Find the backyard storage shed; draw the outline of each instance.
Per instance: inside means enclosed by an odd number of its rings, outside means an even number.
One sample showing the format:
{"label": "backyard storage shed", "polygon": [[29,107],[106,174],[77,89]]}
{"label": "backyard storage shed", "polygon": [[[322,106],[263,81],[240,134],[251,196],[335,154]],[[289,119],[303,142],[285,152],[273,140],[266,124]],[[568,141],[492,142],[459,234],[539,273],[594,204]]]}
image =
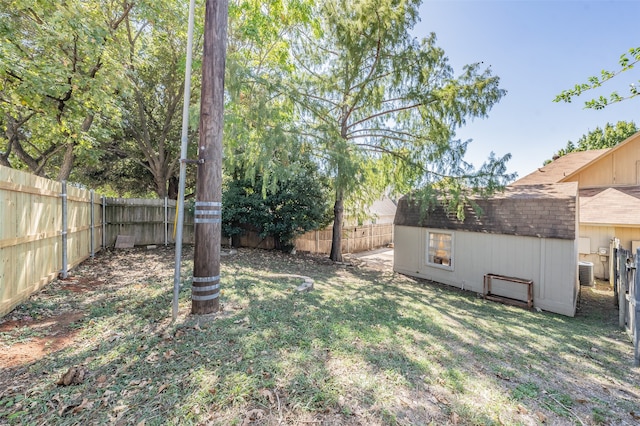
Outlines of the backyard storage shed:
{"label": "backyard storage shed", "polygon": [[562,182],[577,182],[579,190],[579,260],[593,263],[595,276],[601,278],[611,278],[610,273],[611,263],[610,242],[615,238],[619,240],[622,248],[633,251],[640,246],[640,131],[612,148],[571,153],[561,157],[513,183],[512,186]]}
{"label": "backyard storage shed", "polygon": [[[461,221],[440,206],[425,211],[419,204],[404,196],[399,202],[394,225],[395,240],[394,259],[394,271],[413,276],[428,279],[479,293],[483,292],[485,274],[494,274],[533,281],[533,305],[541,309],[570,316],[574,316],[579,287],[578,277],[577,228],[577,183],[564,183],[511,187],[489,199],[475,199],[483,214],[477,215],[473,209],[467,207],[465,220]],[[491,293],[519,300],[527,300],[527,287],[506,281],[495,280]]]}

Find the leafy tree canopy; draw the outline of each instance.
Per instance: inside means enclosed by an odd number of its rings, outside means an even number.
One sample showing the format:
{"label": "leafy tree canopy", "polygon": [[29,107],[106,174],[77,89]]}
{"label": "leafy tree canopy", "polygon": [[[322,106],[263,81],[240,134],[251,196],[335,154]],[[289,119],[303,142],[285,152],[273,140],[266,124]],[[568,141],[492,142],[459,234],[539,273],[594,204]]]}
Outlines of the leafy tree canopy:
{"label": "leafy tree canopy", "polygon": [[468,65],[456,76],[443,50],[437,46],[435,34],[418,41],[410,33],[418,18],[419,0],[330,0],[316,4],[309,26],[299,27],[291,43],[297,72],[285,91],[297,103],[296,120],[304,148],[313,152],[324,172],[331,177],[334,190],[334,230],[332,260],[341,260],[341,227],[345,208],[368,205],[386,191],[407,192],[418,186],[425,186],[424,197],[444,196],[460,214],[469,192],[494,190],[506,181],[505,164],[510,155],[499,158],[493,156],[477,171],[462,159],[468,143],[455,140],[455,130],[471,119],[487,116],[489,111],[506,93],[499,86],[499,79],[479,64]]}
{"label": "leafy tree canopy", "polygon": [[[568,141],[566,147],[560,150],[554,154],[553,159],[555,159],[572,152],[611,148],[636,133],[638,129],[634,122],[619,121],[614,125],[607,123],[604,128],[597,127],[592,131],[580,137],[576,143],[572,141]],[[545,164],[549,163],[553,160],[546,160]]]}
{"label": "leafy tree canopy", "polygon": [[36,174],[67,179],[77,155],[87,162],[97,161],[93,148],[95,141],[110,136],[109,126],[96,125],[96,122],[113,120],[117,123],[118,111],[116,99],[113,95],[124,83],[122,72],[118,72],[117,53],[119,49],[114,37],[134,4],[126,2],[97,1],[89,2],[73,0],[63,2],[11,0],[0,13],[0,37],[3,41],[0,45],[0,122],[4,137],[0,139],[0,163],[10,166],[15,164]]}
{"label": "leafy tree canopy", "polygon": [[[610,80],[624,72],[631,70],[637,65],[640,60],[640,47],[631,48],[620,56],[618,69],[613,71],[602,70],[599,75],[592,76],[588,78],[586,83],[576,84],[574,88],[562,91],[553,101],[558,102],[562,101],[570,103],[574,98],[579,96],[586,92],[600,87]],[[630,83],[628,93],[620,95],[619,93],[613,92],[607,96],[602,95],[597,98],[585,101],[585,108],[596,109],[603,109],[611,104],[620,102],[638,96],[639,92],[635,82]]]}

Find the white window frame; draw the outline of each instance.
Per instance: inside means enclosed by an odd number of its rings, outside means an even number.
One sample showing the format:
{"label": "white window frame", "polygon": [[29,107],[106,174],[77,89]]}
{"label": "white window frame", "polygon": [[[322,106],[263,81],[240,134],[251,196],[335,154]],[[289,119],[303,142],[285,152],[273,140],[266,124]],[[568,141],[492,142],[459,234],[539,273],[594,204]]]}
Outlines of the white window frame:
{"label": "white window frame", "polygon": [[[427,266],[446,270],[453,271],[455,266],[455,259],[454,246],[455,236],[453,232],[441,230],[428,230],[426,233],[425,247],[426,263]],[[431,234],[440,234],[445,235],[450,237],[449,264],[444,264],[435,262],[431,260],[430,247]]]}

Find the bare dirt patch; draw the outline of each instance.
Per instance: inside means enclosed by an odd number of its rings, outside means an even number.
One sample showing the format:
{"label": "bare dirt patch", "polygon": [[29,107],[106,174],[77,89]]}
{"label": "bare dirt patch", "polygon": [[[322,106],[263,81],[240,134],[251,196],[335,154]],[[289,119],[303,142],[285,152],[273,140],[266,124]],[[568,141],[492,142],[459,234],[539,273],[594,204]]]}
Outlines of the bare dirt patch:
{"label": "bare dirt patch", "polygon": [[0,334],[16,333],[18,339],[28,340],[24,342],[18,342],[6,347],[2,347],[0,354],[0,365],[4,367],[13,367],[22,366],[39,360],[52,353],[65,348],[73,343],[79,331],[71,326],[81,320],[85,315],[81,312],[65,312],[52,317],[39,320],[27,319],[13,320],[0,324]]}

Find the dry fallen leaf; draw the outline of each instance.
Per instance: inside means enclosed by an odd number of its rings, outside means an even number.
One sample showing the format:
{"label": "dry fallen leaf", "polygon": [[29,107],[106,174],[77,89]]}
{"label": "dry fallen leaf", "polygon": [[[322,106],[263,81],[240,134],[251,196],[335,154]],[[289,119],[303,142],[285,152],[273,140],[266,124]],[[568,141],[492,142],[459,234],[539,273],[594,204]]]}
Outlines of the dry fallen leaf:
{"label": "dry fallen leaf", "polygon": [[536,416],[541,423],[546,423],[547,419],[546,415],[545,415],[541,412],[536,412]]}
{"label": "dry fallen leaf", "polygon": [[164,384],[160,386],[158,390],[157,394],[159,394],[168,388],[169,385],[168,384]]}
{"label": "dry fallen leaf", "polygon": [[273,392],[271,390],[264,388],[259,391],[259,393],[260,395],[266,397],[272,405],[273,404],[274,404],[276,400],[276,399]]}
{"label": "dry fallen leaf", "polygon": [[85,397],[82,402],[81,404],[74,408],[73,408],[72,412],[73,414],[77,414],[79,412],[83,409],[87,408],[89,409],[93,406],[93,402],[89,402]]}
{"label": "dry fallen leaf", "polygon": [[247,412],[244,420],[242,424],[243,426],[247,426],[251,424],[254,421],[256,421],[263,418],[265,414],[263,410],[259,409],[254,409]]}
{"label": "dry fallen leaf", "polygon": [[100,384],[105,383],[107,380],[107,376],[105,375],[99,375],[101,376],[97,377],[96,382]]}
{"label": "dry fallen leaf", "polygon": [[449,405],[449,401],[444,397],[443,396],[435,395],[436,398],[438,402],[442,404]]}
{"label": "dry fallen leaf", "polygon": [[70,367],[60,378],[56,383],[59,386],[79,385],[83,383],[86,376],[88,372],[86,368],[82,367]]}
{"label": "dry fallen leaf", "polygon": [[517,408],[518,413],[523,414],[527,414],[528,412],[528,411],[525,407],[518,403]]}
{"label": "dry fallen leaf", "polygon": [[450,416],[450,421],[453,425],[457,425],[459,422],[459,416],[457,413],[453,412],[452,412]]}

